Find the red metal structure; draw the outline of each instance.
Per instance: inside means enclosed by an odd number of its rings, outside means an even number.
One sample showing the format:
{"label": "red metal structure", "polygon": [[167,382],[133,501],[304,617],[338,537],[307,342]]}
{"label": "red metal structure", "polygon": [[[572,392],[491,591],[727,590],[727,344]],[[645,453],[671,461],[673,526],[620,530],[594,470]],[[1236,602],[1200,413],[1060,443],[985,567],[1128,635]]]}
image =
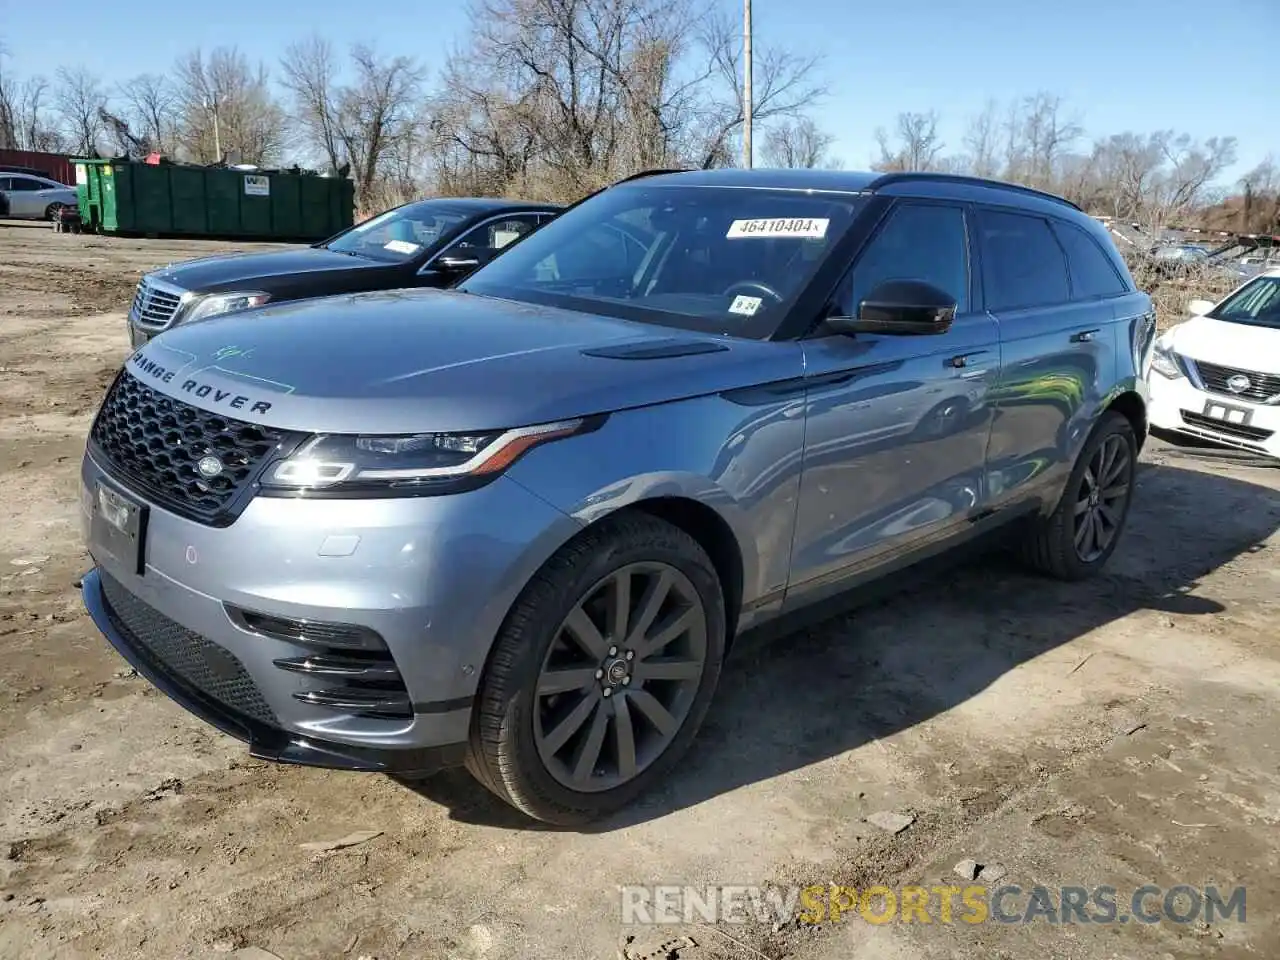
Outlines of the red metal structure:
{"label": "red metal structure", "polygon": [[75,176],[74,159],[69,155],[18,150],[0,149],[0,166],[19,166],[41,171],[45,175],[52,179],[69,186],[75,186]]}

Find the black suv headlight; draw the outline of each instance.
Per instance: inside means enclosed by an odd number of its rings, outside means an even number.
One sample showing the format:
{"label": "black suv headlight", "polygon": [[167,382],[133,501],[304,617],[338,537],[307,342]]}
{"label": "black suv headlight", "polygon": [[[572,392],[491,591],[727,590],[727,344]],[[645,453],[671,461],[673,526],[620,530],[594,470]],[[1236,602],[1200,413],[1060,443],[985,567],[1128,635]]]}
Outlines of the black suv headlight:
{"label": "black suv headlight", "polygon": [[588,417],[504,430],[469,433],[430,433],[406,435],[317,435],[304,442],[292,455],[269,466],[260,484],[264,493],[283,495],[324,495],[337,497],[438,495],[472,489],[493,480],[534,446],[599,429],[604,417]]}

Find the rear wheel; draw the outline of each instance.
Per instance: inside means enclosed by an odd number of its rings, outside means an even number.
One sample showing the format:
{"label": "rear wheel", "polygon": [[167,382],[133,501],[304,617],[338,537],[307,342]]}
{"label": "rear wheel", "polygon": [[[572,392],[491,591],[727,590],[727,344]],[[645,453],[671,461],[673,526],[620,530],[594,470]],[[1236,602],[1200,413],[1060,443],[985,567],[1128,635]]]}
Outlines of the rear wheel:
{"label": "rear wheel", "polygon": [[605,521],[562,549],[546,564],[521,595],[497,639],[481,685],[467,760],[468,769],[490,790],[531,817],[562,826],[580,825],[617,811],[658,782],[689,747],[705,715],[718,680],[725,643],[726,620],[721,585],[702,546],[678,528],[656,518],[634,515]]}
{"label": "rear wheel", "polygon": [[46,208],[45,215],[45,220],[52,221],[58,219],[66,205],[59,203],[53,203]]}
{"label": "rear wheel", "polygon": [[1103,567],[1117,546],[1126,523],[1130,506],[1138,452],[1135,434],[1129,420],[1117,411],[1107,411],[1103,416],[1085,445],[1071,474],[1060,502],[1052,515],[1037,522],[1023,545],[1023,557],[1037,570],[1062,580],[1079,580],[1091,576]]}

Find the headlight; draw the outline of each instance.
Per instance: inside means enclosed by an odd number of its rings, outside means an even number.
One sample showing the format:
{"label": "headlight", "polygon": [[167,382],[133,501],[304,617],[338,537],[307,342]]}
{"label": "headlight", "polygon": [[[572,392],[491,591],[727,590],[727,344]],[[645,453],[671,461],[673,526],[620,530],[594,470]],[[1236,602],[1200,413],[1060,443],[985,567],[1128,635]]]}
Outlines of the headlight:
{"label": "headlight", "polygon": [[178,323],[188,323],[211,318],[223,314],[241,311],[264,305],[270,300],[270,295],[262,292],[247,291],[221,294],[212,294],[201,297],[178,319]]}
{"label": "headlight", "polygon": [[1166,378],[1171,379],[1182,378],[1184,374],[1176,354],[1158,339],[1153,348],[1151,360],[1151,369]]}
{"label": "headlight", "polygon": [[458,492],[478,486],[500,475],[518,458],[537,445],[597,429],[605,417],[589,417],[499,431],[468,433],[444,433],[386,436],[317,435],[304,443],[295,453],[269,468],[261,484],[265,492],[343,496],[368,496],[425,495]]}

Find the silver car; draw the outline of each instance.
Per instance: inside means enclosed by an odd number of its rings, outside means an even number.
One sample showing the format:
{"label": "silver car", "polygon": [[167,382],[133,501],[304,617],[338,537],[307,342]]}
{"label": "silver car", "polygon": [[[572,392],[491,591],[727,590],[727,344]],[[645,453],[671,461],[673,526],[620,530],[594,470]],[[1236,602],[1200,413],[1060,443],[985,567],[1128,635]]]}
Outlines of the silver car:
{"label": "silver car", "polygon": [[417,776],[464,763],[485,786],[535,819],[573,825],[611,813],[663,780],[698,732],[729,648],[743,632],[811,613],[862,583],[996,530],[1015,532],[1032,566],[1067,581],[1095,574],[1117,547],[1129,509],[1136,459],[1146,433],[1146,386],[1138,376],[1155,330],[1150,298],[1137,290],[1104,229],[1067,201],[1021,187],[943,175],[709,170],[631,178],[576,205],[451,289],[362,293],[273,305],[164,332],[130,356],[96,416],[83,462],[83,525],[95,567],[83,580],[84,600],[98,627],[127,660],[176,701],[272,760]]}
{"label": "silver car", "polygon": [[52,220],[63,207],[77,207],[78,201],[75,188],[38,176],[0,171],[0,215],[13,219],[37,219]]}

